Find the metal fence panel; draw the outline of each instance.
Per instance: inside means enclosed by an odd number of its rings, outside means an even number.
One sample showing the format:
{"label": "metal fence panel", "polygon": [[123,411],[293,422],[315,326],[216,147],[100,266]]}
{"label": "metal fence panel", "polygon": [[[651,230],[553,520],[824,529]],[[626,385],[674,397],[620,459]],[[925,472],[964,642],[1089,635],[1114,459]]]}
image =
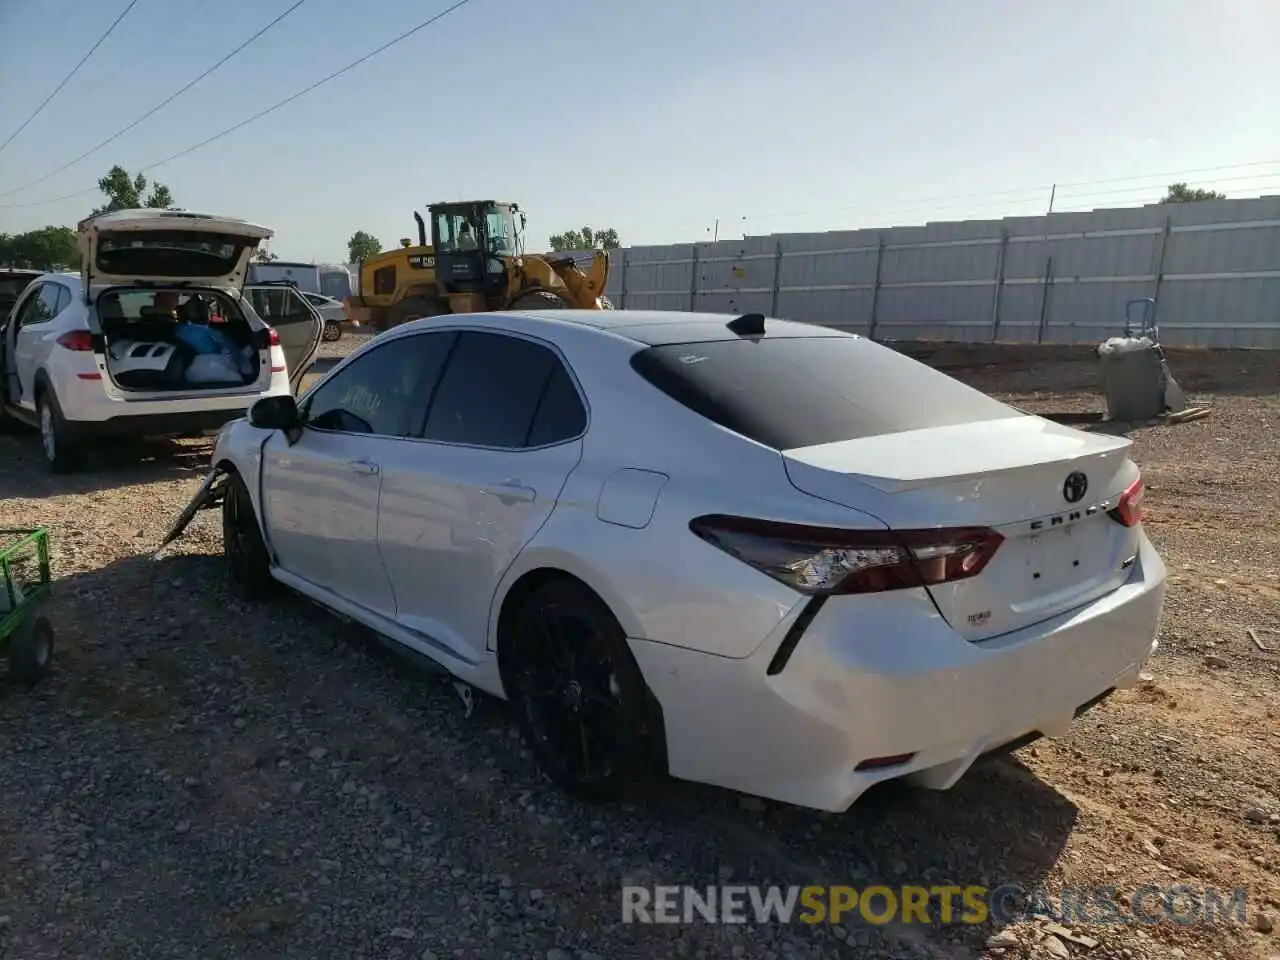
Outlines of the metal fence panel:
{"label": "metal fence panel", "polygon": [[1171,345],[1280,347],[1280,196],[973,221],[931,223],[921,226],[752,237],[707,243],[639,247],[616,251],[607,292],[617,306],[630,309],[698,310],[721,313],[760,312],[884,338],[1027,342],[1095,342],[1121,330],[1127,301],[1155,296],[1162,340]]}

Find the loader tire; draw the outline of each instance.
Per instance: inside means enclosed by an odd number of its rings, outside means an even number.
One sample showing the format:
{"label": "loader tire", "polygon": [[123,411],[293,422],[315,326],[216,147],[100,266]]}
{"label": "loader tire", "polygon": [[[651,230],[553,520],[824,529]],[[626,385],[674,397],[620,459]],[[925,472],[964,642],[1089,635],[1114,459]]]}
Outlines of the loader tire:
{"label": "loader tire", "polygon": [[541,290],[535,290],[520,295],[511,302],[508,309],[521,310],[572,309],[571,304],[563,297],[549,291]]}
{"label": "loader tire", "polygon": [[410,296],[401,301],[384,314],[379,325],[379,333],[413,320],[450,313],[447,303],[438,299],[424,296]]}

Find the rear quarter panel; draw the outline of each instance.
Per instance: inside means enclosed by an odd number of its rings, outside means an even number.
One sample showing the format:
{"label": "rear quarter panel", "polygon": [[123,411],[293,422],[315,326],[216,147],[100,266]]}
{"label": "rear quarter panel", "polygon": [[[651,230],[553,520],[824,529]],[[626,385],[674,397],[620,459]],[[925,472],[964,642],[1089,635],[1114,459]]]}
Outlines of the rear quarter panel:
{"label": "rear quarter panel", "polygon": [[[595,334],[581,346],[568,339],[560,343],[589,401],[590,419],[582,460],[567,481],[554,513],[501,580],[490,622],[490,648],[494,648],[500,600],[522,574],[541,567],[559,568],[582,579],[608,603],[629,636],[733,658],[748,657],[804,600],[803,596],[702,541],[689,530],[689,521],[702,514],[725,513],[817,524],[878,523],[851,510],[800,493],[788,481],[779,453],[709,423],[642,381],[627,365],[636,344]],[[601,494],[610,478],[627,467],[665,474],[649,523],[639,528],[601,519]]]}

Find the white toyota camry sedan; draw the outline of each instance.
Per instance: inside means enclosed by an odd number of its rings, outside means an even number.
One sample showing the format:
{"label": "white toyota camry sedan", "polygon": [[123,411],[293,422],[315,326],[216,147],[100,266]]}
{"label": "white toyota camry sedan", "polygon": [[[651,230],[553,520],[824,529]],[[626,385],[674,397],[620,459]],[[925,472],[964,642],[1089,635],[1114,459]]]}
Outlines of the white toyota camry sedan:
{"label": "white toyota camry sedan", "polygon": [[221,503],[227,569],[235,591],[254,598],[280,583],[430,659],[467,683],[511,702],[530,749],[551,779],[578,796],[607,799],[638,779],[667,774],[827,811],[844,811],[870,786],[891,777],[946,790],[982,755],[1066,730],[1076,715],[1136,678],[1155,648],[1167,573],[1141,526],[1142,482],[1125,438],[1078,431],[1011,408],[921,363],[856,335],[763,317],[628,311],[461,314],[414,322],[377,336],[302,395],[265,398],[218,436],[210,476],[168,535],[176,538],[198,509]]}

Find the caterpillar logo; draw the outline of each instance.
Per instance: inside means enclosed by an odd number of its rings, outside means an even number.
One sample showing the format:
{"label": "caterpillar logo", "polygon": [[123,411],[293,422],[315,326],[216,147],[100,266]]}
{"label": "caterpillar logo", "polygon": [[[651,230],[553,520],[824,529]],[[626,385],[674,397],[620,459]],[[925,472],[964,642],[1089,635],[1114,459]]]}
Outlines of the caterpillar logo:
{"label": "caterpillar logo", "polygon": [[418,255],[409,257],[409,263],[411,267],[419,269],[434,269],[435,265],[435,257],[432,255]]}

